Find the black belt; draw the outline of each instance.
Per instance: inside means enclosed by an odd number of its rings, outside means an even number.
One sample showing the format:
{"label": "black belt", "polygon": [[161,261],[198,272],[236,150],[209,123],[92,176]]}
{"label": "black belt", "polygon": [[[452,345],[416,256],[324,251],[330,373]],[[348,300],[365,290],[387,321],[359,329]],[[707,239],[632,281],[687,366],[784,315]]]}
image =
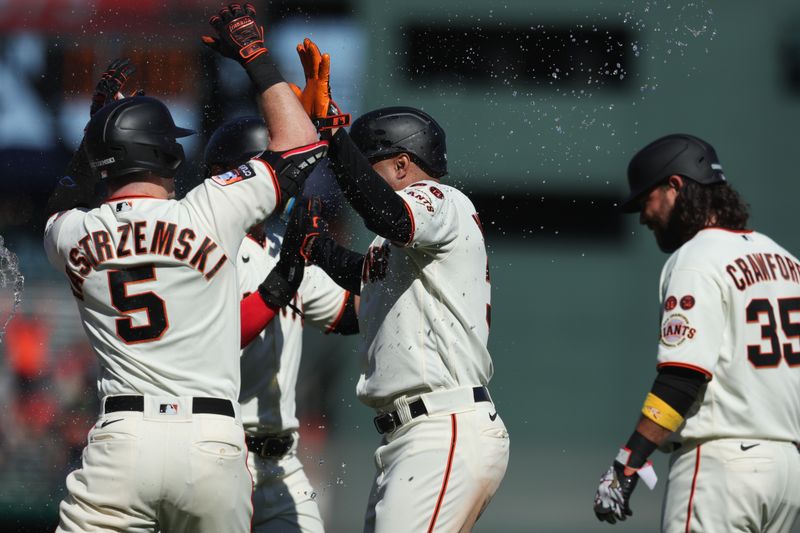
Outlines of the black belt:
{"label": "black belt", "polygon": [[[378,415],[374,419],[374,424],[379,434],[384,434],[393,431],[399,427],[402,423],[396,410]],[[413,402],[409,403],[410,414],[412,419],[422,415],[427,415],[428,413],[424,403],[421,398]],[[475,403],[480,402],[491,401],[488,391],[484,386],[473,387],[473,396]]]}
{"label": "black belt", "polygon": [[[231,401],[222,399],[207,397],[194,397],[192,400],[192,413],[196,414],[201,413],[222,415],[231,417],[235,417],[235,412]],[[137,395],[124,395],[122,396],[110,396],[105,399],[104,412],[108,413],[122,411],[131,411],[144,412],[144,397]],[[160,413],[167,413],[172,404],[160,404]]]}
{"label": "black belt", "polygon": [[288,453],[294,443],[294,439],[292,435],[276,436],[272,435],[256,436],[246,435],[246,443],[249,450],[255,454],[263,458],[270,458],[274,459],[283,457]]}

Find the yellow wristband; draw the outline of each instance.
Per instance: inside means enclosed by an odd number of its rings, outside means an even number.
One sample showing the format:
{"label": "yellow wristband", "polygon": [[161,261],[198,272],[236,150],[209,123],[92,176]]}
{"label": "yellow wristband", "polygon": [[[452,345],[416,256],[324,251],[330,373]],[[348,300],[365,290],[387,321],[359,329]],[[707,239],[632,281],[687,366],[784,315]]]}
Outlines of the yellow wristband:
{"label": "yellow wristband", "polygon": [[642,414],[655,423],[671,431],[676,431],[682,423],[684,419],[678,412],[667,403],[652,393],[648,393],[642,409]]}

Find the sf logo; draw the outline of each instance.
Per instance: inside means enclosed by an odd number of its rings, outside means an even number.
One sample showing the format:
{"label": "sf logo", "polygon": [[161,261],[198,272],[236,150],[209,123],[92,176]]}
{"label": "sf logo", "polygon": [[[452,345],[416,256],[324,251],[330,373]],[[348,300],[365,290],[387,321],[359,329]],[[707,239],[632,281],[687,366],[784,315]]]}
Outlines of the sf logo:
{"label": "sf logo", "polygon": [[388,262],[391,249],[388,242],[379,247],[370,247],[365,258],[362,271],[362,283],[374,282],[385,278],[388,268]]}

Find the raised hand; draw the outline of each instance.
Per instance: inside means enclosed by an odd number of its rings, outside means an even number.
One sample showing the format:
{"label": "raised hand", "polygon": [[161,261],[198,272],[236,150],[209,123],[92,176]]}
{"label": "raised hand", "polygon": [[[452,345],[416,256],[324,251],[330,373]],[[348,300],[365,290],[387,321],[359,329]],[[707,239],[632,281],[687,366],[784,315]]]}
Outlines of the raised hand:
{"label": "raised hand", "polygon": [[103,73],[95,88],[90,109],[90,116],[92,116],[105,105],[110,102],[123,97],[121,91],[128,80],[137,69],[130,59],[126,58],[118,58],[113,61]]}

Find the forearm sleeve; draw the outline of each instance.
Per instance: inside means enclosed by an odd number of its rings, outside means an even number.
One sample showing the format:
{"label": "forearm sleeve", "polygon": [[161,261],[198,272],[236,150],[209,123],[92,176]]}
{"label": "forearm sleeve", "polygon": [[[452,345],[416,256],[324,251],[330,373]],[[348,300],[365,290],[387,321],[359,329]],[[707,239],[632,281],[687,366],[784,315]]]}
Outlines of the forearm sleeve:
{"label": "forearm sleeve", "polygon": [[350,204],[360,214],[368,229],[389,240],[399,243],[408,243],[412,236],[413,223],[405,203],[399,196],[372,167],[368,160],[362,154],[344,129],[339,129],[330,141],[329,159],[340,188]]}
{"label": "forearm sleeve", "polygon": [[357,315],[355,307],[355,300],[356,296],[352,293],[349,293],[342,313],[335,325],[330,329],[329,333],[334,333],[342,335],[350,335],[358,333],[359,329]]}
{"label": "forearm sleeve", "polygon": [[675,431],[679,428],[692,405],[698,397],[701,389],[707,380],[706,375],[698,371],[683,367],[673,366],[662,366],[645,401],[642,411],[643,415],[660,426],[671,431]]}
{"label": "forearm sleeve", "polygon": [[276,310],[269,307],[263,299],[258,291],[255,291],[240,301],[241,329],[241,349],[246,346],[269,324],[276,314]]}
{"label": "forearm sleeve", "polygon": [[316,236],[312,245],[309,256],[310,261],[318,266],[335,282],[341,287],[353,294],[360,294],[362,272],[364,261],[364,256],[341,246],[329,237]]}

